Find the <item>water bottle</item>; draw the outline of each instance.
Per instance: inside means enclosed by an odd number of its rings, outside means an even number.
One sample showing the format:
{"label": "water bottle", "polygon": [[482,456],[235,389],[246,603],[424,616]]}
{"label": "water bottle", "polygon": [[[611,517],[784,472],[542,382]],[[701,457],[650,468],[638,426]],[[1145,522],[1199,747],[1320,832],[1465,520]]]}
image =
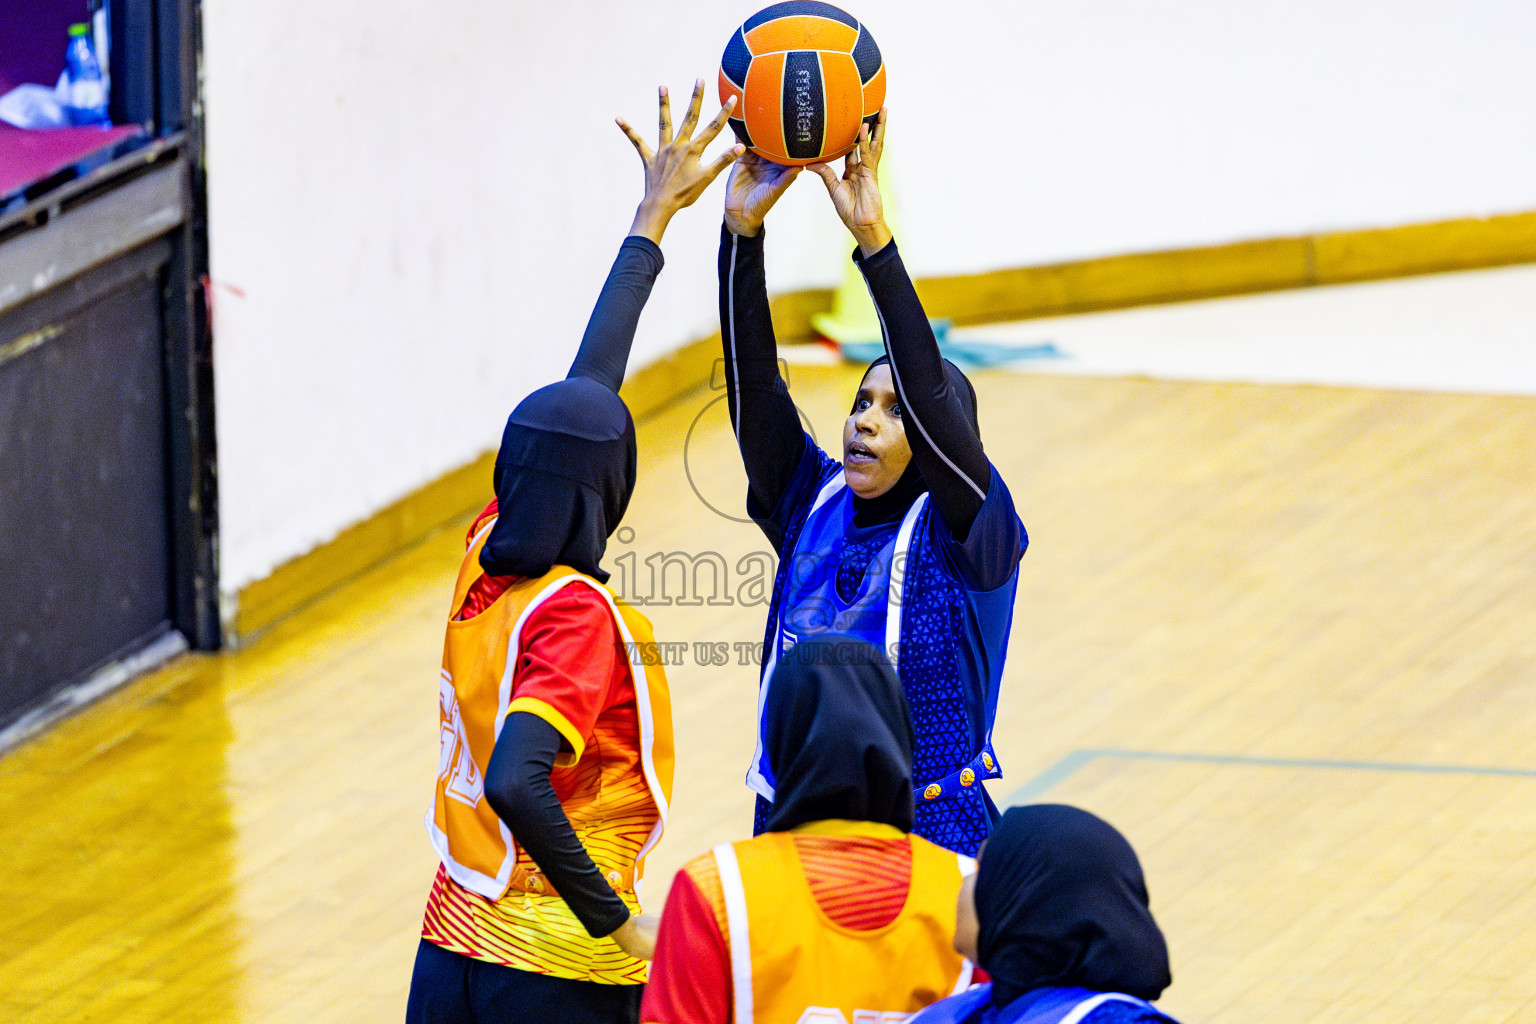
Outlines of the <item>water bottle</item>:
{"label": "water bottle", "polygon": [[69,26],[69,41],[66,53],[67,98],[67,113],[73,125],[109,125],[106,86],[101,66],[95,53],[91,37],[91,25],[84,23]]}

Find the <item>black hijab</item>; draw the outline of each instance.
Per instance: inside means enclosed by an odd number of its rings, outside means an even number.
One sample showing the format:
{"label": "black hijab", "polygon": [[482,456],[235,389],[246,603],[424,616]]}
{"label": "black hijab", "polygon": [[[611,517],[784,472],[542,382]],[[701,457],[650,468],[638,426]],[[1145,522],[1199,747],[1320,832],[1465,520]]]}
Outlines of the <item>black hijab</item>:
{"label": "black hijab", "polygon": [[993,978],[992,1002],[1001,1008],[1029,990],[1047,986],[1073,986],[1155,1000],[1171,981],[1166,943],[1150,912],[1148,896],[1138,859],[1123,835],[1089,812],[1065,805],[1032,805],[1008,810],[982,852],[975,893],[979,929],[978,962]]}
{"label": "black hijab", "polygon": [[606,583],[609,575],[598,567],[608,538],[622,519],[636,480],[636,439],[633,421],[623,401],[612,390],[586,377],[574,377],[541,388],[524,399],[509,417],[495,463],[494,478],[499,514],[479,561],[489,575],[543,576],[553,565],[566,565]]}
{"label": "black hijab", "polygon": [[[914,501],[930,487],[913,459],[890,490],[874,498],[866,499],[854,496],[854,525],[861,527],[892,522],[900,520]],[[968,378],[955,364],[946,359],[943,364],[946,381],[958,395],[972,427],[979,436],[976,393]],[[890,362],[889,356],[882,356],[869,364],[860,382],[876,367]]]}
{"label": "black hijab", "polygon": [[894,669],[878,647],[848,635],[826,635],[799,642],[780,658],[771,678],[764,714],[767,722],[766,753],[776,779],[775,796],[767,826],[768,831],[786,831],[806,822],[833,819],[881,822],[910,832],[914,813],[911,767],[914,740],[909,708]]}

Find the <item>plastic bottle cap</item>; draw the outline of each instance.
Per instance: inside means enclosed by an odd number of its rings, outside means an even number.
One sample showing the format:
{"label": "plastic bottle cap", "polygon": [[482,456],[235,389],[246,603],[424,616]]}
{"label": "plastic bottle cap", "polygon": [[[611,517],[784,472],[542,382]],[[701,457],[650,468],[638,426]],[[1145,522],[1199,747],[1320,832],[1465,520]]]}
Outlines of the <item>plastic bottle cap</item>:
{"label": "plastic bottle cap", "polygon": [[69,26],[68,30],[68,34],[71,38],[75,37],[86,36],[91,33],[91,25],[84,23],[77,23]]}

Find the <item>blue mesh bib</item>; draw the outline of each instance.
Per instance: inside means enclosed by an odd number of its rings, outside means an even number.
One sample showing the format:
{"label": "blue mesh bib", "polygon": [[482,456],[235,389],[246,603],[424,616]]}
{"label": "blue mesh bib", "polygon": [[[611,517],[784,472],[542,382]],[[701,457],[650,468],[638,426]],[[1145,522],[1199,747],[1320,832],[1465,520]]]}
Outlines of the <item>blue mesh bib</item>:
{"label": "blue mesh bib", "polygon": [[900,523],[859,530],[853,526],[853,498],[840,471],[828,478],[805,515],[787,530],[765,637],[757,749],[746,781],[760,797],[755,830],[761,833],[773,791],[773,777],[764,753],[762,712],[773,666],[782,653],[804,638],[831,632],[851,635],[883,647],[895,665],[912,710],[915,738],[914,761],[915,833],[949,849],[972,855],[990,832],[995,810],[979,782],[1002,776],[990,738],[1012,609],[1013,583],[989,594],[970,593],[946,568],[931,539],[933,513],[926,493],[916,500]]}

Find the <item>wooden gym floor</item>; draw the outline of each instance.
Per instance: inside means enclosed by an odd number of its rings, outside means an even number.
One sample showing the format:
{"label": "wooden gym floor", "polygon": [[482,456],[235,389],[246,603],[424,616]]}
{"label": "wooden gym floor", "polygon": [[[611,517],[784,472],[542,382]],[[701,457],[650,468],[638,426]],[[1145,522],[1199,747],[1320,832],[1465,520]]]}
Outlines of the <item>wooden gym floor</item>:
{"label": "wooden gym floor", "polygon": [[[1536,434],[1536,398],[978,372],[984,436],[1030,530],[996,739],[1006,773],[996,797],[1080,803],[1116,823],[1141,853],[1175,970],[1163,1007],[1188,1024],[1536,1021]],[[400,1019],[433,859],[420,823],[436,762],[435,682],[445,604],[463,540],[451,531],[408,551],[275,629],[251,648],[217,657],[183,657],[0,759],[0,1019],[20,1022],[374,1022]],[[641,485],[608,562],[641,570],[628,592],[650,595],[648,556],[718,552],[729,569],[731,605],[645,605],[661,640],[734,644],[758,641],[764,615],[739,560],[766,547],[754,528],[709,511],[737,512],[743,483],[718,392],[700,391],[641,425]],[[756,673],[731,647],[729,666],[699,665],[693,649],[671,670],[680,750],[672,827],[651,863],[646,902],[657,910],[677,865],[723,839],[747,834],[751,801],[740,781],[750,749]],[[857,370],[795,367],[794,393],[822,437],[835,439]]]}

